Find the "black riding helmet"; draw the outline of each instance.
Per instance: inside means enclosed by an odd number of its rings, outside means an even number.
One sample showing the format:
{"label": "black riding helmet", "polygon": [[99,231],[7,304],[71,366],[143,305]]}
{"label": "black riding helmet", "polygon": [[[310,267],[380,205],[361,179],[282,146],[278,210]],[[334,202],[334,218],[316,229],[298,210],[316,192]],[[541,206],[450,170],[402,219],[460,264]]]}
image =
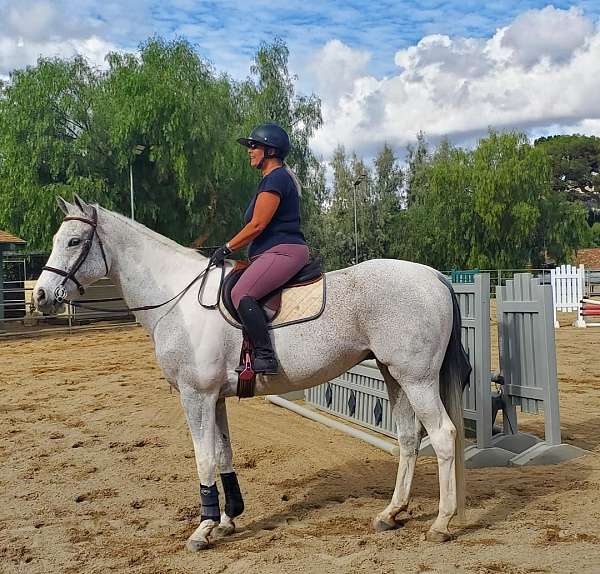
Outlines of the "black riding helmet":
{"label": "black riding helmet", "polygon": [[248,138],[239,138],[237,142],[249,148],[251,144],[258,144],[274,150],[271,154],[265,153],[265,157],[276,157],[282,160],[286,157],[289,151],[290,145],[289,137],[286,131],[278,125],[273,123],[265,123],[254,128]]}

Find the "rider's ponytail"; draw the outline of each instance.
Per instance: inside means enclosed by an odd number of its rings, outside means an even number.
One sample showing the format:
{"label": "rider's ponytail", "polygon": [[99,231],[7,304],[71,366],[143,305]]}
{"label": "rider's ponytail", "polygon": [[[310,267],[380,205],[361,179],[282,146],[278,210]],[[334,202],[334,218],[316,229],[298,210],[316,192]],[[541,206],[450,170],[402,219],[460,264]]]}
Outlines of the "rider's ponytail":
{"label": "rider's ponytail", "polygon": [[283,166],[291,177],[294,182],[298,195],[301,196],[302,192],[302,186],[300,181],[297,175],[290,167],[287,163],[283,162]]}

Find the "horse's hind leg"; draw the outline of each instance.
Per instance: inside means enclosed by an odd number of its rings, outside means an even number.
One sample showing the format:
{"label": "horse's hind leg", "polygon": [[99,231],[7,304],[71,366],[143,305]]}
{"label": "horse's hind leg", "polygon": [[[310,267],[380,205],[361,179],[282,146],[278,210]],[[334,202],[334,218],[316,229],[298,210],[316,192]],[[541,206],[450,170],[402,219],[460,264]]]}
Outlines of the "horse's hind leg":
{"label": "horse's hind leg", "polygon": [[416,418],[415,413],[406,395],[398,383],[391,375],[385,365],[378,363],[386,384],[392,408],[392,413],[397,425],[397,433],[400,451],[399,464],[395,487],[391,502],[373,521],[374,529],[381,531],[395,528],[400,524],[396,516],[406,510],[408,506],[418,451],[422,435],[422,426]]}
{"label": "horse's hind leg", "polygon": [[444,541],[451,538],[448,528],[450,521],[456,512],[457,506],[457,499],[455,465],[455,445],[456,429],[444,407],[439,394],[439,379],[437,372],[435,377],[400,378],[400,370],[390,365],[390,374],[400,381],[403,389],[414,410],[416,416],[426,429],[438,461],[440,494],[438,515],[426,536],[429,541]]}

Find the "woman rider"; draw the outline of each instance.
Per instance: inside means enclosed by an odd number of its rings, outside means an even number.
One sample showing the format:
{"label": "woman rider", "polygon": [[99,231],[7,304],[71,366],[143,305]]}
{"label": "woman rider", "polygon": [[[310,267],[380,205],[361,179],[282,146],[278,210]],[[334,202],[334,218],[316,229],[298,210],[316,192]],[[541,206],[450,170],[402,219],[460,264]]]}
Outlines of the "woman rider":
{"label": "woman rider", "polygon": [[255,349],[254,372],[275,375],[278,365],[268,331],[266,318],[261,306],[257,301],[284,284],[309,262],[309,250],[300,227],[300,185],[297,178],[284,162],[290,146],[288,134],[280,126],[271,123],[257,126],[248,137],[236,140],[247,147],[251,166],[260,169],[263,177],[245,213],[245,227],[229,241],[214,253],[210,261],[215,264],[220,264],[228,254],[249,245],[248,254],[251,263],[232,290],[232,300],[247,334]]}

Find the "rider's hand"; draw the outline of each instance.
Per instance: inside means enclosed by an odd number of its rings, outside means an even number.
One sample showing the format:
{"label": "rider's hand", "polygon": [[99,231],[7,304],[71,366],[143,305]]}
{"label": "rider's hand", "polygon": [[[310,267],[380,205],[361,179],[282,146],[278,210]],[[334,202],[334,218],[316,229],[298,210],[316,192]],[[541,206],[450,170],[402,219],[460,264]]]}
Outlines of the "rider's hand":
{"label": "rider's hand", "polygon": [[222,264],[225,259],[232,251],[226,244],[217,249],[212,255],[210,259],[210,264],[214,265],[218,265]]}

